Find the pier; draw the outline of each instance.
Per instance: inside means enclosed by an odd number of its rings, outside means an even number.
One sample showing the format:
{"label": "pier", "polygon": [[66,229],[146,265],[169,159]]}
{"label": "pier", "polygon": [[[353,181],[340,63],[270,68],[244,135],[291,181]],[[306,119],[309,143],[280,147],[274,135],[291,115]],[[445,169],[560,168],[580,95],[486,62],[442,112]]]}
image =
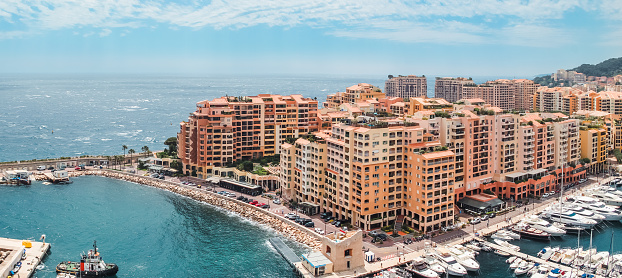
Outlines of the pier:
{"label": "pier", "polygon": [[282,255],[289,264],[294,268],[296,263],[301,262],[300,258],[286,245],[283,242],[280,238],[272,238],[268,240],[275,249],[276,249],[278,253]]}
{"label": "pier", "polygon": [[[18,262],[21,262],[21,267],[13,277],[31,277],[42,260],[47,254],[50,248],[50,243],[38,242],[26,240],[21,240],[5,238],[0,238],[0,277],[3,278],[9,276],[11,271]],[[22,255],[25,250],[26,257],[22,260]]]}

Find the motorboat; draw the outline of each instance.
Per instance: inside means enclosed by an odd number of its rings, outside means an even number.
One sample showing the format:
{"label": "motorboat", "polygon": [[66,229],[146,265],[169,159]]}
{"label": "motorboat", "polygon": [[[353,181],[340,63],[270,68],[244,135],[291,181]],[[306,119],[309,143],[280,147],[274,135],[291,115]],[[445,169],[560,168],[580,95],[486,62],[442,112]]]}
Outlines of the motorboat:
{"label": "motorboat", "polygon": [[473,251],[468,249],[461,245],[453,245],[455,246],[447,247],[447,248],[453,256],[456,256],[465,255],[473,259],[474,259],[477,254]]}
{"label": "motorboat", "polygon": [[450,253],[446,248],[437,248],[436,251],[435,256],[440,260],[446,263],[447,265],[447,273],[450,275],[458,276],[462,276],[467,275],[467,270],[459,263],[456,260]]}
{"label": "motorboat", "polygon": [[523,260],[522,258],[518,258],[514,260],[510,265],[510,269],[516,269]]}
{"label": "motorboat", "polygon": [[566,249],[557,249],[559,250],[555,250],[553,254],[550,256],[549,260],[556,263],[559,263],[563,256],[563,254],[568,250]]}
{"label": "motorboat", "polygon": [[480,268],[480,266],[478,262],[467,254],[465,253],[466,254],[459,255],[455,257],[456,261],[461,265],[468,271],[472,271],[477,272]]}
{"label": "motorboat", "polygon": [[418,257],[413,260],[411,265],[405,269],[412,274],[413,277],[422,278],[436,278],[440,277],[438,273],[432,270],[426,262],[424,258],[420,257]]}
{"label": "motorboat", "polygon": [[552,236],[561,236],[566,234],[566,231],[558,227],[553,226],[551,223],[543,219],[539,218],[536,216],[531,216],[523,220],[523,222],[537,229],[544,231],[548,233]]}
{"label": "motorboat", "polygon": [[585,265],[589,271],[590,272],[595,273],[602,263],[603,263],[607,260],[609,256],[609,252],[605,251],[601,251],[591,256],[588,263]]}
{"label": "motorboat", "polygon": [[611,221],[618,220],[622,220],[622,211],[619,210],[618,207],[608,205],[594,198],[583,196],[579,196],[581,197],[576,198],[574,202],[576,204],[594,212],[602,215],[606,217],[605,220]]}
{"label": "motorboat", "polygon": [[465,244],[465,248],[466,247],[474,251],[480,252],[481,250],[482,252],[482,248],[472,243],[467,243],[469,244]]}
{"label": "motorboat", "polygon": [[517,276],[525,274],[527,274],[530,270],[539,265],[538,263],[530,262],[525,262],[525,264],[521,263],[518,268],[515,269],[514,274]]}
{"label": "motorboat", "polygon": [[490,238],[503,240],[507,241],[511,240],[520,239],[520,235],[514,232],[506,230],[498,230],[496,233],[491,236],[492,237]]}
{"label": "motorboat", "polygon": [[520,251],[520,247],[509,243],[505,241],[497,239],[494,239],[494,242],[499,245],[506,248],[516,251]]}
{"label": "motorboat", "polygon": [[500,256],[505,257],[509,257],[511,254],[502,250],[494,250],[494,253]]}
{"label": "motorboat", "polygon": [[545,247],[538,253],[538,257],[542,258],[544,260],[549,260],[552,255],[557,251],[559,250],[559,247]]}
{"label": "motorboat", "polygon": [[547,265],[543,264],[541,266],[540,264],[537,268],[533,267],[536,269],[531,276],[531,278],[547,278],[549,273],[551,269],[551,267]]}
{"label": "motorboat", "polygon": [[596,249],[592,248],[594,249],[585,250],[581,249],[579,250],[575,259],[572,264],[572,265],[576,267],[580,267],[584,265],[588,262],[589,258],[596,253]]}
{"label": "motorboat", "polygon": [[510,264],[519,257],[515,256],[512,256],[510,257],[507,259],[506,258],[506,263]]}
{"label": "motorboat", "polygon": [[446,264],[443,263],[433,256],[429,255],[431,254],[427,254],[423,256],[423,257],[431,270],[435,271],[439,276],[443,276],[446,272]]}
{"label": "motorboat", "polygon": [[543,215],[552,221],[586,228],[591,228],[597,224],[596,221],[579,215],[571,211],[565,210],[560,211],[555,209],[548,209],[543,212]]}
{"label": "motorboat", "polygon": [[601,191],[593,191],[590,193],[591,197],[595,198],[603,202],[608,205],[617,206],[619,206],[618,207],[622,205],[622,197],[609,193]]}
{"label": "motorboat", "polygon": [[564,274],[565,273],[561,270],[557,268],[554,268],[548,273],[548,277],[551,278],[561,278]]}
{"label": "motorboat", "polygon": [[530,239],[539,240],[550,241],[551,236],[552,235],[544,231],[537,229],[534,228],[526,224],[521,222],[514,226],[512,229],[515,233],[518,233],[521,237]]}
{"label": "motorboat", "polygon": [[575,249],[568,249],[564,254],[561,260],[560,261],[561,264],[567,265],[571,265],[576,256],[578,251]]}

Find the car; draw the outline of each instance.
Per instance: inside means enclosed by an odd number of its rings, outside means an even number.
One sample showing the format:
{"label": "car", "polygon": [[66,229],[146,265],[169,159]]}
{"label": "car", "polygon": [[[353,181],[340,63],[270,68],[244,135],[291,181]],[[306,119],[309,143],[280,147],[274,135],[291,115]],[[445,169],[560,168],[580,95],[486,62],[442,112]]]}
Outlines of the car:
{"label": "car", "polygon": [[276,199],[272,201],[274,202],[273,203],[278,205],[282,203],[281,202],[280,199]]}
{"label": "car", "polygon": [[481,222],[481,219],[478,217],[474,218],[471,222],[471,224],[477,224]]}
{"label": "car", "polygon": [[255,200],[251,200],[253,201],[249,202],[249,204],[253,205],[257,205],[259,202]]}
{"label": "car", "polygon": [[284,217],[291,220],[293,220],[297,218],[297,215],[293,213],[289,213]]}
{"label": "car", "polygon": [[229,193],[228,192],[227,197],[234,198],[236,197],[236,194],[234,193]]}
{"label": "car", "polygon": [[489,216],[489,218],[495,218],[496,217],[496,213],[491,213]]}
{"label": "car", "polygon": [[341,223],[340,221],[334,221],[332,224],[337,227],[339,227]]}
{"label": "car", "polygon": [[318,228],[315,228],[315,232],[321,235],[324,235],[325,233],[322,229]]}
{"label": "car", "polygon": [[303,225],[306,227],[313,228],[315,226],[314,222],[310,221],[312,222],[308,222]]}
{"label": "car", "polygon": [[329,222],[332,218],[333,217],[329,216],[325,218],[324,219],[325,222]]}
{"label": "car", "polygon": [[42,166],[38,166],[37,169],[38,171],[42,171],[46,169],[45,166],[41,165]]}
{"label": "car", "polygon": [[244,198],[244,196],[238,196],[237,199],[238,200],[242,201]]}
{"label": "car", "polygon": [[377,237],[379,233],[377,232],[379,231],[371,231],[367,234],[372,237]]}
{"label": "car", "polygon": [[488,215],[484,215],[481,219],[481,221],[485,221],[488,220],[489,216]]}
{"label": "car", "polygon": [[381,233],[379,233],[377,237],[378,238],[382,239],[383,241],[387,240],[388,237],[387,234]]}
{"label": "car", "polygon": [[48,170],[54,170],[54,167],[51,166],[46,169]]}
{"label": "car", "polygon": [[261,207],[261,208],[266,209],[270,208],[270,205],[266,204],[263,204]]}
{"label": "car", "polygon": [[325,212],[321,214],[320,217],[322,219],[324,219],[331,216],[333,214],[329,212]]}

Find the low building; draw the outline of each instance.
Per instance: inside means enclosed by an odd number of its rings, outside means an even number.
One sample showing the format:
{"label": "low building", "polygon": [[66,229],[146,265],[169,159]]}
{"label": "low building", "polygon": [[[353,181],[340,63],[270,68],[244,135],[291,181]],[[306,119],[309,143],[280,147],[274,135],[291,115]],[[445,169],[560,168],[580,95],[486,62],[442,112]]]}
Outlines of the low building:
{"label": "low building", "polygon": [[322,237],[321,252],[316,251],[303,255],[303,266],[315,276],[318,276],[335,272],[341,272],[355,269],[364,265],[364,258],[362,237],[363,233],[360,229],[356,231],[338,231],[332,234]]}
{"label": "low building", "polygon": [[484,213],[496,211],[502,209],[505,203],[497,198],[497,196],[482,193],[477,195],[467,196],[458,201],[457,204],[462,210],[466,210],[471,211],[478,213]]}

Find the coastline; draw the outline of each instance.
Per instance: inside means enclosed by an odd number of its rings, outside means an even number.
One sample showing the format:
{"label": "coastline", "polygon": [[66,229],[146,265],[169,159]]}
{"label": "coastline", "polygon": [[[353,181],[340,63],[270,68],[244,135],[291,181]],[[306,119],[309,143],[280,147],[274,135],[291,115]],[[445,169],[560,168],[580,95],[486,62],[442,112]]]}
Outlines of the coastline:
{"label": "coastline", "polygon": [[320,236],[300,225],[279,215],[277,215],[267,210],[256,207],[237,200],[225,197],[211,192],[188,187],[187,188],[175,183],[133,174],[101,169],[102,170],[95,170],[75,171],[69,172],[69,177],[88,176],[98,176],[136,183],[164,190],[190,198],[197,201],[206,203],[219,208],[226,210],[251,221],[268,226],[279,233],[297,242],[305,245],[314,250],[319,250],[321,245]]}

